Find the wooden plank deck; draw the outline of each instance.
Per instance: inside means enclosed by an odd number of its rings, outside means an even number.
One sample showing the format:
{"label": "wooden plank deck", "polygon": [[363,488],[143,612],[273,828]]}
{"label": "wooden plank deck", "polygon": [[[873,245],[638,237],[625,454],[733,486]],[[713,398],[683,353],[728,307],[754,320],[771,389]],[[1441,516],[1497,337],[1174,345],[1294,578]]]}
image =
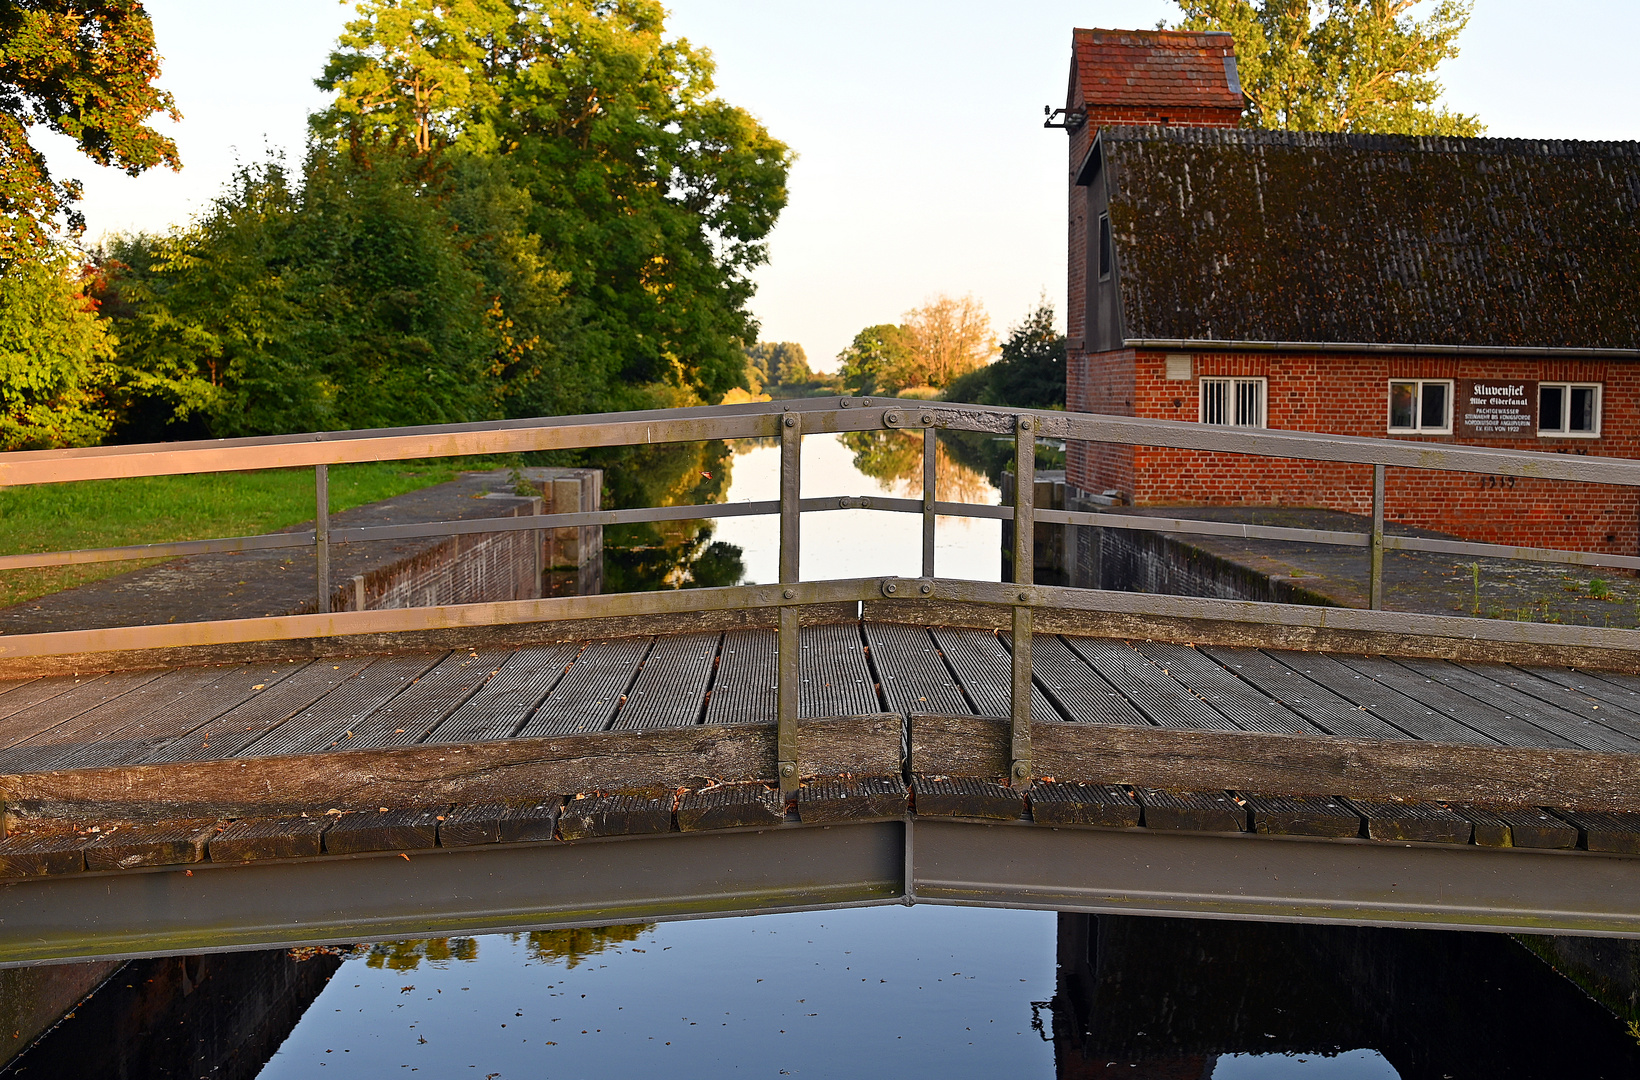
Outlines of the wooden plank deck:
{"label": "wooden plank deck", "polygon": [[[512,649],[464,649],[383,656],[1,680],[0,774],[323,753],[331,750],[462,744],[536,737],[774,721],[774,633],[764,629],[603,640]],[[1640,686],[1612,673],[1441,660],[1315,654],[1038,634],[1033,642],[1037,721],[1335,738],[1640,754]],[[803,627],[800,715],[815,718],[880,713],[1006,717],[1010,666],[1006,637],[987,630],[845,622]]]}
{"label": "wooden plank deck", "polygon": [[[726,780],[753,784],[723,805],[767,818],[773,749],[775,633],[767,628],[546,643],[0,680],[0,789],[14,827],[140,818],[232,821],[340,808],[454,811],[486,837],[505,816],[583,796],[632,795],[656,828],[672,792],[685,791],[690,828],[702,828],[727,795],[701,799],[687,793]],[[1578,845],[1601,852],[1640,849],[1640,679],[1602,671],[1413,657],[1363,656],[1040,633],[1033,638],[1035,744],[1041,791],[1016,803],[1028,821],[1040,800],[1045,824],[1114,822],[1112,807],[1130,807],[1131,825],[1516,846]],[[828,777],[923,798],[915,813],[991,819],[1015,798],[1006,788],[1009,637],[994,630],[858,621],[804,626],[800,633],[803,760],[812,791],[791,813],[850,815],[853,796],[822,794]],[[42,866],[93,836],[9,840],[20,866]]]}

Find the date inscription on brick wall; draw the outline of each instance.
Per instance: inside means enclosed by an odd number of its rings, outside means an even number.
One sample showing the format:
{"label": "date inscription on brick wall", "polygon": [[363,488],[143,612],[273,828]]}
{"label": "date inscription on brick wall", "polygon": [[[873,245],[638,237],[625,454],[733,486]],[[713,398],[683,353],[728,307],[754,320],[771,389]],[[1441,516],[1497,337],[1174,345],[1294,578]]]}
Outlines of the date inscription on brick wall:
{"label": "date inscription on brick wall", "polygon": [[1455,411],[1457,432],[1461,435],[1481,437],[1535,437],[1537,430],[1538,385],[1535,380],[1458,380],[1455,385]]}

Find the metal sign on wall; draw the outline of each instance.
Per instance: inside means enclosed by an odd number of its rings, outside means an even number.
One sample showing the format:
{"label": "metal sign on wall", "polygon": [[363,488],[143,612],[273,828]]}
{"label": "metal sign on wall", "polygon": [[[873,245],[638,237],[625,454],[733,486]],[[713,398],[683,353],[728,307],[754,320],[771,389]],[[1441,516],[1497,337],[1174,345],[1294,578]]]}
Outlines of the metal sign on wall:
{"label": "metal sign on wall", "polygon": [[1456,428],[1459,434],[1480,437],[1536,437],[1537,427],[1538,383],[1532,380],[1458,380],[1455,385],[1455,408]]}

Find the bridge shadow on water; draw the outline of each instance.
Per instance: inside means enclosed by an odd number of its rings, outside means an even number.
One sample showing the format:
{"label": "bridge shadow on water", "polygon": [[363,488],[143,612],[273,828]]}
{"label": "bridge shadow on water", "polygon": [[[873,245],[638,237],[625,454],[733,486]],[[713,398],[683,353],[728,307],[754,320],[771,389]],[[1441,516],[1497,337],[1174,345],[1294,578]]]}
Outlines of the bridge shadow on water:
{"label": "bridge shadow on water", "polygon": [[1483,933],[1061,914],[1059,920],[1057,993],[1050,1006],[1058,1078],[1127,1076],[1141,1080],[1306,1076],[1448,1080],[1472,1077],[1629,1077],[1640,1075],[1640,1046],[1622,1021],[1508,935]]}
{"label": "bridge shadow on water", "polygon": [[[1309,1077],[1331,1080],[1451,1080],[1541,1077],[1617,1078],[1640,1075],[1640,1045],[1625,1023],[1513,938],[1498,934],[1063,914],[1058,917],[1056,990],[1050,1002],[1023,999],[1042,984],[1010,990],[1015,972],[993,971],[993,1008],[997,1034],[1024,1028],[1025,1011],[1052,1055],[1014,1055],[1015,1074],[1172,1080]],[[157,1078],[257,1076],[292,1034],[340,968],[359,982],[355,962],[385,976],[371,1010],[402,1008],[402,982],[428,982],[427,960],[468,961],[456,982],[474,986],[483,975],[474,939],[382,943],[343,959],[324,952],[267,951],[131,961],[0,1074],[10,1077]],[[941,1051],[917,1044],[920,1012],[924,1039],[938,1042],[939,1012],[960,1026],[973,1005],[946,982],[862,1025],[860,1013],[823,1037],[830,1054],[803,1060],[803,1075],[854,1076],[877,1025],[906,1034],[880,1065],[915,1076],[918,1056],[939,1075],[954,1075]],[[790,1026],[792,1019],[739,1005],[734,1020],[745,1033],[697,1048],[685,1071],[769,1065],[767,1027]],[[630,1029],[593,1058],[535,1057],[527,1074],[501,1064],[501,1075],[643,1075],[653,1075]],[[483,1047],[516,1015],[510,1004],[503,1010],[478,1009],[434,1037]],[[530,995],[544,1000],[553,986],[564,996],[566,974],[585,957],[544,954],[535,937],[562,937],[573,944],[583,932],[529,935],[528,958],[547,962]],[[652,950],[619,948],[657,934],[655,927],[614,928],[601,961],[649,968],[640,981],[658,974]],[[350,1067],[336,1061],[349,1076],[403,1075],[411,1067],[353,1055]],[[709,965],[686,1003],[704,1009],[717,998]],[[1008,1051],[1000,1044],[967,1051],[977,1067]],[[770,962],[751,946],[737,974]],[[618,1023],[615,1008],[605,1003],[603,1024]],[[678,1037],[656,1026],[651,1036]],[[960,959],[964,944],[947,942]],[[670,938],[687,951],[687,937]]]}

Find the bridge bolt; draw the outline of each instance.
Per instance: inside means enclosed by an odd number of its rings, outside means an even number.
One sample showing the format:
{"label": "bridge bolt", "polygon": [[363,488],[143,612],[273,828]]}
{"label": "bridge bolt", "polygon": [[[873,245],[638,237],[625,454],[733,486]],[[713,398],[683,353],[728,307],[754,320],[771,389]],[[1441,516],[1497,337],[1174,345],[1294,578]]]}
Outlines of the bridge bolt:
{"label": "bridge bolt", "polygon": [[933,592],[933,586],[930,584],[925,582],[920,585],[919,590],[922,594],[927,595]]}
{"label": "bridge bolt", "polygon": [[891,595],[897,593],[898,587],[896,583],[892,582],[886,582],[883,587],[884,592]]}
{"label": "bridge bolt", "polygon": [[787,414],[784,418],[784,427],[795,427],[797,423],[797,419],[795,416]]}
{"label": "bridge bolt", "polygon": [[780,775],[785,778],[789,778],[793,776],[796,770],[794,764],[790,762],[785,762],[780,765]]}
{"label": "bridge bolt", "polygon": [[1024,761],[1014,762],[1012,773],[1016,778],[1023,779],[1028,775],[1029,769],[1028,765]]}
{"label": "bridge bolt", "polygon": [[1021,592],[1016,595],[1020,602],[1029,602],[1029,593]]}
{"label": "bridge bolt", "polygon": [[789,600],[794,599],[796,594],[794,589],[787,588],[783,592],[783,597]]}
{"label": "bridge bolt", "polygon": [[889,427],[896,427],[900,425],[902,419],[900,413],[891,411],[884,414],[883,419],[884,424]]}

